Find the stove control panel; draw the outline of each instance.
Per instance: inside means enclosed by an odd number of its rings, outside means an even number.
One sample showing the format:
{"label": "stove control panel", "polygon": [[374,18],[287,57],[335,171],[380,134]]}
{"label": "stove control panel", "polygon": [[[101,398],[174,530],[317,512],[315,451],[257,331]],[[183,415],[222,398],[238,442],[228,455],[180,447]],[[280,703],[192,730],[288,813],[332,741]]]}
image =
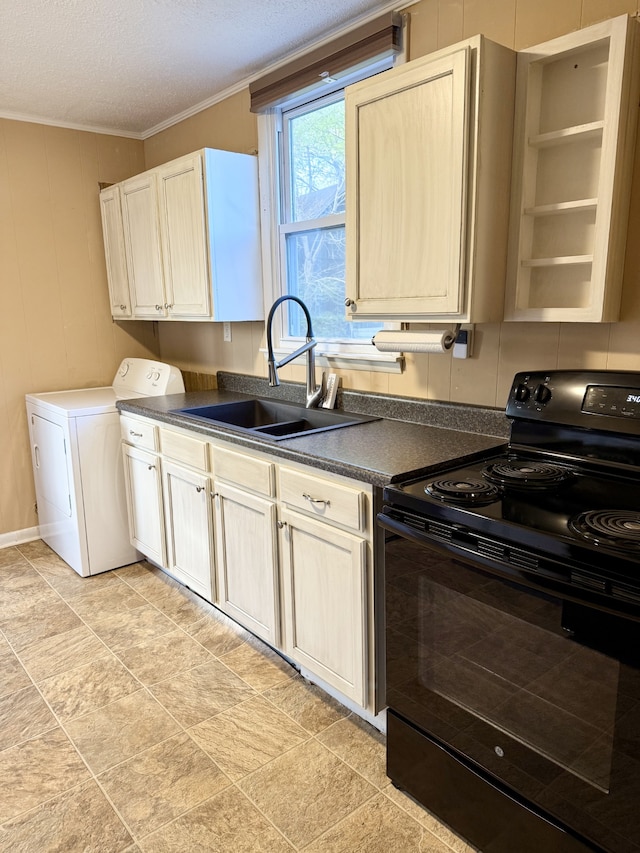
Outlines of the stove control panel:
{"label": "stove control panel", "polygon": [[595,370],[573,371],[552,370],[523,372],[516,374],[507,400],[506,415],[516,421],[535,421],[558,425],[575,426],[602,431],[625,433],[640,437],[640,372]]}
{"label": "stove control panel", "polygon": [[511,393],[511,397],[516,408],[520,409],[524,408],[537,410],[549,403],[552,397],[552,391],[548,384],[549,380],[548,376],[541,381],[539,377],[533,377],[525,374],[524,381],[516,383],[513,388]]}
{"label": "stove control panel", "polygon": [[587,388],[582,408],[584,412],[620,417],[640,419],[640,387],[607,387],[592,385]]}

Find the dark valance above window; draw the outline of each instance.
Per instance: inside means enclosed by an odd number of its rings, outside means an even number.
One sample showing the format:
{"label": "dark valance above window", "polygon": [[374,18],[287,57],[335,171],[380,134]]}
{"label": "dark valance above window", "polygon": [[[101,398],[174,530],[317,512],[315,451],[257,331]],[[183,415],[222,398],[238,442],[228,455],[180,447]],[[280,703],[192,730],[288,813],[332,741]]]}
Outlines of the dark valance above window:
{"label": "dark valance above window", "polygon": [[251,112],[260,112],[280,104],[295,94],[321,84],[328,78],[335,78],[365,62],[391,55],[401,49],[402,18],[399,13],[389,12],[284,65],[250,84]]}

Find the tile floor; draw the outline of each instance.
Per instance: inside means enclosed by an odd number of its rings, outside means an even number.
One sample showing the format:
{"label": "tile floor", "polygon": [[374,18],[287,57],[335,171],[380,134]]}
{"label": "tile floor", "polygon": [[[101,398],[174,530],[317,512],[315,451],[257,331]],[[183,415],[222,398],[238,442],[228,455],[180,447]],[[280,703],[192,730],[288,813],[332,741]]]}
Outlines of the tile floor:
{"label": "tile floor", "polygon": [[393,853],[471,851],[469,847],[389,783],[385,773],[383,736],[321,691],[305,682],[285,661],[209,605],[144,562],[88,579],[81,579],[41,541],[0,550],[0,850],[30,853],[113,853],[222,851],[229,853],[277,853],[281,851]]}

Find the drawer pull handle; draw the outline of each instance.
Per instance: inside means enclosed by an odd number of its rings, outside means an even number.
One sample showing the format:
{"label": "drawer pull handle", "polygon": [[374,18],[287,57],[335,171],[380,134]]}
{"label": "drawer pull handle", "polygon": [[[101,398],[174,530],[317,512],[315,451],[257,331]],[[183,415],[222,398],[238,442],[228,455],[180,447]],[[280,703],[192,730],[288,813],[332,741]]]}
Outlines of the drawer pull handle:
{"label": "drawer pull handle", "polygon": [[135,430],[130,429],[129,432],[131,436],[138,437],[143,437],[143,434],[138,432],[133,431]]}
{"label": "drawer pull handle", "polygon": [[156,466],[154,465],[148,465],[148,470],[155,470],[156,468]]}
{"label": "drawer pull handle", "polygon": [[157,304],[156,303],[155,308],[158,311],[162,311],[163,309],[163,305],[161,304]]}
{"label": "drawer pull handle", "polygon": [[202,492],[205,488],[204,486],[197,486],[195,487],[197,492],[198,493]]}
{"label": "drawer pull handle", "polygon": [[120,304],[120,310],[125,311],[127,307],[126,304]]}
{"label": "drawer pull handle", "polygon": [[329,500],[317,499],[314,498],[310,495],[306,493],[303,493],[302,497],[310,503],[315,505],[316,504],[321,504],[328,508],[331,505]]}
{"label": "drawer pull handle", "polygon": [[281,521],[277,521],[277,526],[279,529],[283,529],[287,526],[287,522]]}
{"label": "drawer pull handle", "polygon": [[214,499],[218,498],[218,494],[219,493],[211,491],[213,492],[210,492],[210,496],[213,500]]}

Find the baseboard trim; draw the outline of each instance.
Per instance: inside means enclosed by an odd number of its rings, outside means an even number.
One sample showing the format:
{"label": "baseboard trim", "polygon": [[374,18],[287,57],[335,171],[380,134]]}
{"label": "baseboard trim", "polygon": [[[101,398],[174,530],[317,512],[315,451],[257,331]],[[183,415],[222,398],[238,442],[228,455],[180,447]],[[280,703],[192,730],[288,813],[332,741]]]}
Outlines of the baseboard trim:
{"label": "baseboard trim", "polygon": [[0,548],[4,548],[26,543],[40,538],[39,526],[34,527],[2,534],[0,534]]}

